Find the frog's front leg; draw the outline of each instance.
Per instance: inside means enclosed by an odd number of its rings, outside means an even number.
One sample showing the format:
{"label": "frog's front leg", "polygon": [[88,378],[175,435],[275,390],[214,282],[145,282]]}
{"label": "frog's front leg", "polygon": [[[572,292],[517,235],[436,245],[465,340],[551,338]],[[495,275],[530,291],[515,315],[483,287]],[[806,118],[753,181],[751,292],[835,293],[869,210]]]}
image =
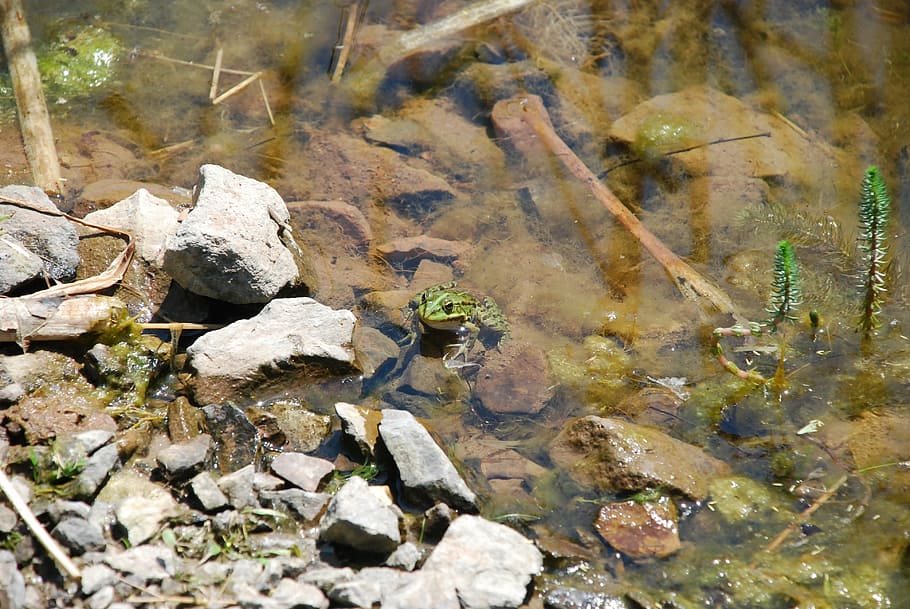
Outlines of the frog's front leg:
{"label": "frog's front leg", "polygon": [[[448,351],[443,355],[444,366],[447,368],[459,368],[472,364],[467,361],[467,355],[473,347],[479,333],[479,327],[473,323],[465,322],[457,328],[454,332],[458,338],[457,343],[447,346]],[[462,359],[462,364],[457,361],[460,356]]]}

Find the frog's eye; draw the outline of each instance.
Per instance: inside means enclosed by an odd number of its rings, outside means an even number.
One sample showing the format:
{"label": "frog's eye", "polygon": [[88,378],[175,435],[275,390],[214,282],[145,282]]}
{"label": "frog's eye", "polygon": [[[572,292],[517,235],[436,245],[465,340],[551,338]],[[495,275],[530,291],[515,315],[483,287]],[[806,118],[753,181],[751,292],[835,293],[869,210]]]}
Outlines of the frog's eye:
{"label": "frog's eye", "polygon": [[450,300],[448,300],[443,303],[443,310],[448,314],[452,313],[452,312],[454,308],[454,302]]}

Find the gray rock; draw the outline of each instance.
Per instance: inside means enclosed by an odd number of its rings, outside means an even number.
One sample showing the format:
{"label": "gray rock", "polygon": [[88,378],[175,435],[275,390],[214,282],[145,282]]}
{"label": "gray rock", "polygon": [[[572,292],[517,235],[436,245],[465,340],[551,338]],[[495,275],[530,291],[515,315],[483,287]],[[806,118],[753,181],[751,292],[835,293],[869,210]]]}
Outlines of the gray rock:
{"label": "gray rock", "polygon": [[325,493],[317,493],[296,489],[287,489],[275,491],[260,491],[259,498],[264,506],[295,514],[305,522],[315,521],[322,512],[331,497]]}
{"label": "gray rock", "polygon": [[197,294],[238,304],[269,302],[285,285],[297,280],[298,272],[293,255],[285,246],[280,236],[290,237],[288,209],[278,193],[268,185],[233,173],[217,165],[202,165],[195,206],[172,237],[168,239],[164,256],[164,268],[180,285]]}
{"label": "gray rock", "polygon": [[423,556],[420,550],[413,542],[405,542],[398,547],[385,561],[385,565],[390,567],[397,568],[407,571],[412,571]]}
{"label": "gray rock", "polygon": [[226,507],[229,505],[229,500],[220,489],[216,482],[208,472],[204,471],[195,476],[189,483],[194,495],[200,503],[205,511],[213,512]]}
{"label": "gray rock", "polygon": [[344,433],[360,450],[364,457],[373,457],[375,446],[378,435],[378,423],[381,416],[379,411],[343,402],[337,402],[334,407],[336,413],[340,419]]}
{"label": "gray rock", "polygon": [[399,515],[391,506],[384,503],[371,491],[367,482],[358,476],[352,476],[333,497],[320,524],[320,539],[326,542],[339,544],[371,554],[388,554],[395,550],[400,542]]}
{"label": "gray rock", "polygon": [[299,580],[308,583],[315,585],[324,591],[332,589],[333,587],[350,580],[355,576],[355,572],[349,567],[343,567],[339,568],[326,565],[311,567],[299,576]]}
{"label": "gray rock", "polygon": [[[64,218],[50,215],[0,202],[0,215],[13,214],[2,223],[4,235],[15,240],[41,259],[44,264],[43,272],[50,278],[57,281],[64,281],[73,278],[80,260],[78,252],[78,236],[74,225]],[[24,201],[38,208],[54,211],[58,211],[51,199],[38,187],[13,185],[0,188],[0,194],[7,197]]]}
{"label": "gray rock", "polygon": [[52,502],[47,509],[47,514],[53,522],[58,523],[66,518],[71,518],[88,519],[91,508],[89,504],[79,501],[70,501],[61,499]]}
{"label": "gray rock", "polygon": [[331,588],[328,594],[332,601],[344,606],[363,607],[371,607],[383,603],[384,598],[391,597],[393,592],[403,586],[413,574],[386,567],[368,567],[361,570],[349,580],[338,584]]}
{"label": "gray rock", "polygon": [[18,518],[16,512],[4,505],[0,504],[0,533],[6,534],[11,532],[16,526],[18,522]]}
{"label": "gray rock", "polygon": [[89,609],[106,609],[109,607],[115,596],[115,591],[113,585],[109,585],[101,588],[87,599],[87,605]]}
{"label": "gray rock", "polygon": [[109,567],[103,564],[93,564],[82,569],[81,588],[83,595],[90,596],[102,588],[102,587],[114,585],[117,581],[117,573]]}
{"label": "gray rock", "polygon": [[408,411],[384,409],[379,427],[379,433],[399,472],[406,500],[422,505],[428,505],[437,501],[442,501],[459,509],[471,511],[477,511],[477,498],[460,476],[441,448],[436,443],[425,428]]}
{"label": "gray rock", "polygon": [[327,609],[330,602],[319,588],[311,584],[297,581],[284,577],[272,591],[270,599],[282,608],[293,609]]}
{"label": "gray rock", "polygon": [[384,595],[382,605],[383,609],[423,609],[429,607],[436,609],[460,609],[461,607],[457,592],[452,580],[445,574],[433,571],[422,571],[409,574],[411,577],[406,578],[400,587]]}
{"label": "gray rock", "polygon": [[272,382],[280,382],[280,377],[300,383],[299,369],[305,369],[307,377],[317,380],[322,377],[356,371],[351,340],[356,319],[350,311],[332,309],[309,298],[274,299],[254,318],[239,321],[204,335],[187,349],[188,361],[196,374],[194,393],[198,403],[216,403],[224,401],[242,390]]}
{"label": "gray rock", "polygon": [[290,452],[277,455],[272,461],[271,468],[274,473],[300,488],[307,491],[316,491],[322,479],[334,471],[334,465],[330,461],[298,453]]}
{"label": "gray rock", "polygon": [[26,601],[26,595],[24,578],[18,570],[15,556],[10,552],[6,550],[0,550],[0,607],[7,609],[23,609]]}
{"label": "gray rock", "polygon": [[708,496],[710,479],[728,474],[729,466],[695,446],[675,439],[656,429],[613,418],[587,416],[573,421],[566,425],[551,445],[550,456],[555,463],[564,468],[573,479],[580,483],[601,490],[617,490],[636,491],[648,487],[660,487],[676,490],[696,500],[703,500]]}
{"label": "gray rock", "polygon": [[210,454],[212,443],[211,435],[201,434],[187,441],[172,444],[158,453],[157,458],[158,463],[162,466],[171,477],[184,476],[202,467],[206,462]]}
{"label": "gray rock", "polygon": [[422,571],[436,571],[453,582],[464,609],[508,608],[517,607],[523,603],[532,577],[540,573],[543,565],[543,556],[532,542],[507,526],[491,522],[479,517],[466,515],[456,518],[423,566]]}
{"label": "gray rock", "polygon": [[121,471],[112,478],[99,494],[98,499],[113,505],[117,520],[127,531],[129,541],[132,546],[137,546],[146,541],[156,534],[165,520],[179,513],[178,505],[169,492],[162,487],[132,472]]}
{"label": "gray rock", "polygon": [[72,483],[73,496],[86,498],[93,497],[112,471],[119,463],[119,453],[116,445],[112,444],[96,450],[88,459],[84,468]]}
{"label": "gray rock", "polygon": [[250,506],[253,507],[258,507],[258,503],[253,492],[253,485],[255,470],[254,465],[250,465],[224,476],[217,480],[217,486],[227,497],[230,505],[237,509]]}
{"label": "gray rock", "polygon": [[136,244],[136,253],[146,262],[160,266],[163,261],[166,240],[177,232],[179,213],[166,201],[151,194],[145,189],[141,188],[127,198],[107,208],[89,213],[85,216],[85,220],[98,224],[124,229],[133,233]]}
{"label": "gray rock", "polygon": [[214,459],[222,473],[234,472],[251,464],[255,458],[259,441],[258,431],[241,410],[230,404],[214,404],[202,408],[208,431],[215,440]]}
{"label": "gray rock", "polygon": [[179,568],[179,560],[171,548],[160,545],[141,545],[129,549],[117,554],[109,554],[104,558],[104,562],[115,570],[138,578],[145,582],[158,581],[173,577]]}
{"label": "gray rock", "polygon": [[6,294],[40,277],[44,269],[44,264],[40,257],[29,251],[18,240],[6,235],[0,235],[0,294]]}
{"label": "gray rock", "polygon": [[63,545],[68,548],[73,555],[81,555],[91,551],[102,551],[105,547],[106,543],[100,527],[84,518],[68,517],[60,521],[51,532],[52,536]]}
{"label": "gray rock", "polygon": [[86,454],[91,455],[114,438],[114,433],[107,430],[92,430],[73,435],[72,440],[82,446]]}

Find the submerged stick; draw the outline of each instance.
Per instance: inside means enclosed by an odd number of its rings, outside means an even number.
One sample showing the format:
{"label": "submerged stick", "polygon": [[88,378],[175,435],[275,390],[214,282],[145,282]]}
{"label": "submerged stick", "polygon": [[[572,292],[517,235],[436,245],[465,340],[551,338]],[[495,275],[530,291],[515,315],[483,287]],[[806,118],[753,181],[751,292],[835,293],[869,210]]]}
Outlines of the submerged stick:
{"label": "submerged stick", "polygon": [[727,294],[700,275],[659,240],[597,177],[574,153],[556,133],[541,99],[534,95],[523,95],[499,102],[494,106],[492,116],[495,128],[523,153],[528,156],[540,153],[540,144],[551,154],[559,159],[568,171],[584,184],[592,194],[641,244],[664,268],[682,295],[688,299],[738,318],[733,303]]}
{"label": "submerged stick", "polygon": [[63,192],[63,180],[36,59],[31,46],[31,37],[20,0],[0,0],[0,10],[2,14],[2,34],[4,50],[8,64],[16,100],[22,137],[26,154],[35,184],[46,192],[58,194]]}

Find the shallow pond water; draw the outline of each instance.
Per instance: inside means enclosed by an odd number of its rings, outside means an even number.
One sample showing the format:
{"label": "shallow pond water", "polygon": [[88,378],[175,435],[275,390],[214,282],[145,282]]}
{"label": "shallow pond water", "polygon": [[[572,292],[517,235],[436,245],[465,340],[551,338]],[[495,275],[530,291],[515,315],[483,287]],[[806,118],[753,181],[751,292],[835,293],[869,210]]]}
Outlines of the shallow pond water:
{"label": "shallow pond water", "polygon": [[[48,93],[72,199],[99,179],[128,179],[192,189],[201,163],[216,163],[273,185],[287,201],[339,199],[357,206],[369,221],[375,245],[403,236],[425,235],[469,244],[470,254],[425,265],[355,252],[314,295],[334,306],[355,309],[363,321],[404,342],[395,311],[378,308],[368,295],[397,289],[411,293],[456,276],[460,284],[496,300],[511,323],[513,339],[543,351],[552,384],[540,409],[493,413],[473,394],[483,371],[446,372],[435,358],[437,391],[402,392],[393,378],[372,381],[369,395],[309,395],[313,408],[326,410],[338,398],[405,407],[426,418],[488,497],[487,515],[504,519],[540,541],[553,557],[540,586],[628,592],[643,606],[832,607],[898,607],[908,603],[905,549],[910,525],[909,342],[904,270],[910,262],[908,170],[910,43],[907,6],[899,2],[545,2],[461,34],[460,42],[375,76],[372,61],[390,30],[409,29],[451,13],[456,2],[373,2],[366,6],[348,69],[337,83],[330,80],[347,11],[337,3],[309,2],[41,2],[28,5],[35,41],[67,40],[89,25],[116,35],[122,55],[111,80],[90,90]],[[741,482],[734,491],[719,484],[706,503],[680,499],[682,550],[668,558],[631,562],[600,542],[592,526],[600,503],[628,496],[580,487],[552,464],[547,447],[569,419],[588,414],[625,416],[656,426],[728,463]],[[551,155],[520,153],[490,121],[494,103],[517,94],[541,95],[558,133],[572,149],[668,247],[729,294],[741,318],[765,319],[776,243],[783,238],[795,244],[804,290],[797,320],[770,338],[724,338],[724,352],[738,363],[772,377],[784,348],[783,379],[759,388],[726,372],[712,354],[711,331],[735,320],[686,300],[656,262]],[[889,288],[877,334],[865,342],[857,332],[857,211],[863,172],[878,164],[892,194]],[[8,150],[6,183],[27,181],[22,159]],[[225,72],[215,96],[210,96],[212,69],[219,47]],[[212,100],[258,70],[261,78],[215,105]],[[490,473],[497,450],[515,459],[507,474]],[[7,112],[0,134],[15,138],[15,121]],[[770,547],[776,536],[796,522],[789,541]],[[798,514],[823,497],[803,523]],[[810,326],[809,310],[818,311],[820,323]]]}

